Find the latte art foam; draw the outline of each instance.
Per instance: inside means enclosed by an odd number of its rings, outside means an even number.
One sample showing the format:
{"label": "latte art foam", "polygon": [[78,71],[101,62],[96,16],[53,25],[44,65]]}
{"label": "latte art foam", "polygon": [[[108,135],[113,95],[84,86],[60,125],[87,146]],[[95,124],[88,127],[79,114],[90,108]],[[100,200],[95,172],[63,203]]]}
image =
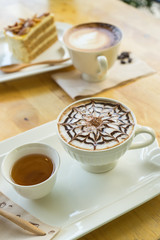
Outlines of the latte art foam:
{"label": "latte art foam", "polygon": [[90,23],[82,24],[75,26],[71,28],[64,34],[64,38],[63,39],[68,48],[74,49],[75,50],[88,52],[95,51],[101,51],[108,48],[113,46],[120,42],[122,35],[118,28],[110,24],[97,22],[98,23]]}
{"label": "latte art foam", "polygon": [[78,49],[90,50],[93,49],[93,50],[98,49],[102,49],[108,47],[112,45],[114,41],[113,35],[110,31],[106,29],[97,28],[95,27],[89,28],[85,27],[87,28],[81,28],[77,31],[73,31],[71,35],[68,37],[68,41],[71,46]]}
{"label": "latte art foam", "polygon": [[58,126],[59,132],[62,138],[69,144],[77,148],[88,150],[102,150],[116,146],[125,141],[131,134],[133,130],[134,126],[134,121],[130,111],[124,107],[120,104],[113,102],[108,102],[97,100],[89,100],[84,102],[80,102],[79,105],[72,106],[65,110],[61,116],[59,120]]}

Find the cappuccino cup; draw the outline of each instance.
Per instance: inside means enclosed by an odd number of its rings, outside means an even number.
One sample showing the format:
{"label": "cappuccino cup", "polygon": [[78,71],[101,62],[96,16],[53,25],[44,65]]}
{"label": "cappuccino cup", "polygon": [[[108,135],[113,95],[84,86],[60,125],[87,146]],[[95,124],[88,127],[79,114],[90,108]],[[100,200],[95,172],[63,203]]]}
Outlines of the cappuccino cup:
{"label": "cappuccino cup", "polygon": [[106,75],[109,68],[110,69],[114,63],[117,57],[119,48],[121,42],[122,36],[121,30],[117,27],[113,25],[106,23],[96,22],[91,23],[86,23],[74,26],[67,30],[64,35],[63,38],[64,43],[68,50],[74,66],[82,73],[81,75],[82,79],[91,82],[98,82],[106,79]]}
{"label": "cappuccino cup", "polygon": [[[61,112],[57,120],[57,130],[60,141],[66,151],[71,157],[80,162],[83,168],[90,172],[97,173],[107,172],[115,167],[120,157],[124,155],[128,149],[134,149],[143,148],[153,143],[155,139],[155,135],[154,130],[148,127],[137,125],[136,119],[133,112],[126,106],[124,104],[112,99],[106,98],[86,98],[72,103]],[[149,138],[145,138],[140,142],[133,141],[136,135],[148,133]]]}

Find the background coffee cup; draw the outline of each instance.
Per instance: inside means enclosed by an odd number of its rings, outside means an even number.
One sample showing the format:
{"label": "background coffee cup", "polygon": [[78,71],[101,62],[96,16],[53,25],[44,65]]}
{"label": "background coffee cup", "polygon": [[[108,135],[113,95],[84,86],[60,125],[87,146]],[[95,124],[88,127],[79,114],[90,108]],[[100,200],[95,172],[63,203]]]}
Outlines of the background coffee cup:
{"label": "background coffee cup", "polygon": [[[2,175],[7,182],[11,184],[14,189],[22,196],[29,199],[38,199],[43,197],[49,193],[52,189],[56,181],[58,171],[60,163],[60,159],[57,151],[50,146],[46,144],[40,143],[28,143],[30,144],[25,144],[16,148],[12,150],[4,157],[1,168],[2,174]],[[31,154],[42,154],[47,156],[52,160],[54,168],[54,170],[50,177],[44,181],[38,184],[32,185],[27,185],[29,186],[16,184],[11,177],[11,170],[15,162],[19,159],[24,156],[28,155]]]}
{"label": "background coffee cup", "polygon": [[106,23],[96,22],[91,23],[86,23],[74,26],[66,31],[63,37],[64,44],[65,44],[68,50],[74,66],[82,73],[82,78],[87,81],[94,82],[101,81],[106,79],[106,74],[109,68],[111,68],[115,61],[117,57],[120,43],[122,38],[122,34],[120,29],[113,25]]}
{"label": "background coffee cup", "polygon": [[[155,139],[155,134],[154,130],[148,127],[142,126],[137,125],[136,119],[133,113],[128,107],[121,103],[115,100],[106,98],[87,98],[75,102],[71,104],[62,111],[59,116],[57,120],[57,124],[58,134],[60,140],[64,148],[69,154],[71,157],[75,159],[82,164],[83,168],[90,172],[99,173],[108,171],[112,169],[116,166],[117,162],[121,156],[123,156],[128,149],[136,149],[145,147],[151,144],[152,144]],[[90,101],[91,100],[97,100],[105,103],[106,102],[112,103],[120,105],[125,109],[130,112],[131,115],[133,120],[133,129],[128,138],[126,138],[123,142],[118,145],[104,149],[100,150],[86,150],[86,149],[82,147],[83,148],[76,147],[65,141],[59,129],[59,127],[63,113],[67,114],[67,109],[69,108],[70,110],[76,106],[76,108],[80,105],[84,106],[84,102]],[[150,138],[143,138],[143,142],[135,142],[133,141],[136,135],[143,134],[146,133],[150,135]],[[63,119],[66,125],[65,117],[64,119]],[[83,113],[85,116],[85,111]],[[74,115],[73,112],[71,116]]]}

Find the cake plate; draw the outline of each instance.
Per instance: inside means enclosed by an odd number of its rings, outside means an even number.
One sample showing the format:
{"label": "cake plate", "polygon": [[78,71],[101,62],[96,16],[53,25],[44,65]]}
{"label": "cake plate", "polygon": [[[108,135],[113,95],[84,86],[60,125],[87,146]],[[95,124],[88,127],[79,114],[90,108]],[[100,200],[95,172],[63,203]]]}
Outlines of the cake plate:
{"label": "cake plate", "polygon": [[[70,57],[68,51],[65,47],[62,41],[62,37],[65,31],[72,26],[72,25],[65,23],[60,22],[56,22],[56,26],[58,35],[58,41],[49,48],[35,59],[31,62],[38,62],[46,60],[63,59]],[[72,65],[72,62],[73,61],[69,60],[65,62],[58,65],[53,66],[45,64],[46,65],[38,65],[26,68],[18,72],[12,73],[7,74],[0,71],[0,83],[12,80],[19,78],[30,76],[41,73],[47,72],[64,68]],[[11,52],[9,50],[7,42],[5,41],[5,37],[4,37],[1,32],[0,37],[0,50],[1,48],[0,57],[0,66],[8,65],[16,63],[20,63],[19,61],[15,59]]]}

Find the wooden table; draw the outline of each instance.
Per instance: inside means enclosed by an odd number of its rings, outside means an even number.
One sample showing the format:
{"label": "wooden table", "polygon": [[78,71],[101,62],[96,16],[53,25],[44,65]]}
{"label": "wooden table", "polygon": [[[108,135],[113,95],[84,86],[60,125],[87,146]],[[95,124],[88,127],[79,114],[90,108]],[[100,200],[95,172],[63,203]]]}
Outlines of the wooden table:
{"label": "wooden table", "polygon": [[[144,60],[158,72],[149,76],[140,78],[121,86],[117,87],[96,95],[98,97],[102,96],[116,99],[122,101],[134,111],[139,124],[143,125],[147,125],[155,129],[159,143],[160,143],[160,74],[160,21],[149,14],[140,11],[118,0],[101,0],[97,1],[89,0],[60,0],[49,1],[38,0],[28,1],[22,0],[20,5],[20,1],[4,0],[0,0],[1,5],[0,12],[0,28],[15,20],[24,11],[29,11],[41,13],[49,10],[54,12],[57,21],[65,22],[75,24],[90,21],[100,21],[109,22],[118,26],[122,29],[124,35],[122,45],[122,50],[131,50],[139,57]],[[51,78],[51,72],[46,73],[2,83],[0,85],[0,141],[55,119],[61,110],[66,106],[73,101]],[[160,238],[160,197],[158,196],[139,207],[94,231],[81,238],[81,240],[153,240]]]}

